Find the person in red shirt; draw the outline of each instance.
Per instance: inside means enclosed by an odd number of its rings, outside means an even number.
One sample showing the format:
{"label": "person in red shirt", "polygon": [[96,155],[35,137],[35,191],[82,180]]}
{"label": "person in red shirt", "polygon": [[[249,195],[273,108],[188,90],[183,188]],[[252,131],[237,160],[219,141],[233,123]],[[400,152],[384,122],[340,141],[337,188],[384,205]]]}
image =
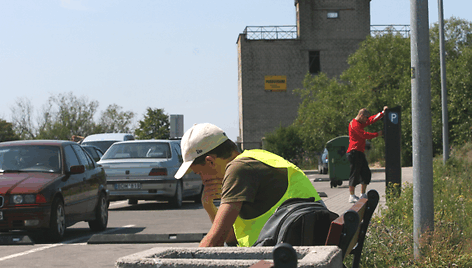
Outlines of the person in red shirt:
{"label": "person in red shirt", "polygon": [[389,107],[384,106],[383,111],[371,117],[369,111],[365,108],[361,109],[356,117],[349,123],[349,146],[347,152],[347,158],[350,163],[349,191],[350,193],[349,202],[354,203],[360,199],[355,194],[355,187],[359,184],[361,184],[361,198],[366,198],[366,189],[371,180],[371,171],[369,167],[364,153],[365,149],[366,139],[370,139],[383,135],[382,131],[371,133],[364,131],[364,128],[380,120],[384,115],[385,111]]}

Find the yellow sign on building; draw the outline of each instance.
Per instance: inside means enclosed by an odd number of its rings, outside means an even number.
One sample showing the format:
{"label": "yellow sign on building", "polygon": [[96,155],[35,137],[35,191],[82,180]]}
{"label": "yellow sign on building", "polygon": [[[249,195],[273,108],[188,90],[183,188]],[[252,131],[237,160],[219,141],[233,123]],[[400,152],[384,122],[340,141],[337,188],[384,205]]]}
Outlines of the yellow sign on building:
{"label": "yellow sign on building", "polygon": [[283,76],[265,76],[265,90],[274,91],[286,91],[287,87],[286,82],[286,77],[285,75]]}

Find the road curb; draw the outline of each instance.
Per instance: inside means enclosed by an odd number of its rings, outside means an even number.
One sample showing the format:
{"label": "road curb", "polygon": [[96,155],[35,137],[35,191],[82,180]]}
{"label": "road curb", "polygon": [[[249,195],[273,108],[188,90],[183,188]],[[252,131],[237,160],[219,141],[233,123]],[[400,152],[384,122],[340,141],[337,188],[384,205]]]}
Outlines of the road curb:
{"label": "road curb", "polygon": [[[303,172],[307,175],[319,174],[320,173],[316,170],[303,170]],[[371,168],[371,171],[372,173],[377,172],[385,172],[385,168]]]}
{"label": "road curb", "polygon": [[95,234],[88,240],[87,244],[125,244],[152,243],[187,243],[200,242],[207,233],[184,233],[182,234]]}

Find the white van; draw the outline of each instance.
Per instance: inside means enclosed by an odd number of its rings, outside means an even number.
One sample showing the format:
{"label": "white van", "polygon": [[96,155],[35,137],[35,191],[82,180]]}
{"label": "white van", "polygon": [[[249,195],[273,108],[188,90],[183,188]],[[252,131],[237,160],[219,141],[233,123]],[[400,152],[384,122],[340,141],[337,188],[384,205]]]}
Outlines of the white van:
{"label": "white van", "polygon": [[95,146],[99,148],[105,153],[107,150],[113,143],[122,141],[135,140],[133,134],[127,133],[103,133],[101,134],[95,134],[87,136],[81,143],[81,145],[91,145]]}

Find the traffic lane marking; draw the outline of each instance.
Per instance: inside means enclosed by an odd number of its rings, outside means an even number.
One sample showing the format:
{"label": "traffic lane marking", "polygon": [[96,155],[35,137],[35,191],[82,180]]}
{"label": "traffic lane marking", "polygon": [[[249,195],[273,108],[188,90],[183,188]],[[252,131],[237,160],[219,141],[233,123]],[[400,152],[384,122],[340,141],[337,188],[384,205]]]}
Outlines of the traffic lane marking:
{"label": "traffic lane marking", "polygon": [[[73,244],[78,241],[80,241],[84,239],[89,239],[93,234],[89,235],[88,235],[70,240],[60,243],[47,245],[42,247],[18,253],[3,257],[0,258],[0,262],[3,261],[18,257],[24,256],[30,254],[42,251],[52,248],[60,246],[68,245]],[[127,225],[122,227],[121,227],[104,231],[99,233],[100,234],[105,234],[128,228],[134,227],[136,225]],[[87,245],[87,243],[79,243],[79,245]]]}

